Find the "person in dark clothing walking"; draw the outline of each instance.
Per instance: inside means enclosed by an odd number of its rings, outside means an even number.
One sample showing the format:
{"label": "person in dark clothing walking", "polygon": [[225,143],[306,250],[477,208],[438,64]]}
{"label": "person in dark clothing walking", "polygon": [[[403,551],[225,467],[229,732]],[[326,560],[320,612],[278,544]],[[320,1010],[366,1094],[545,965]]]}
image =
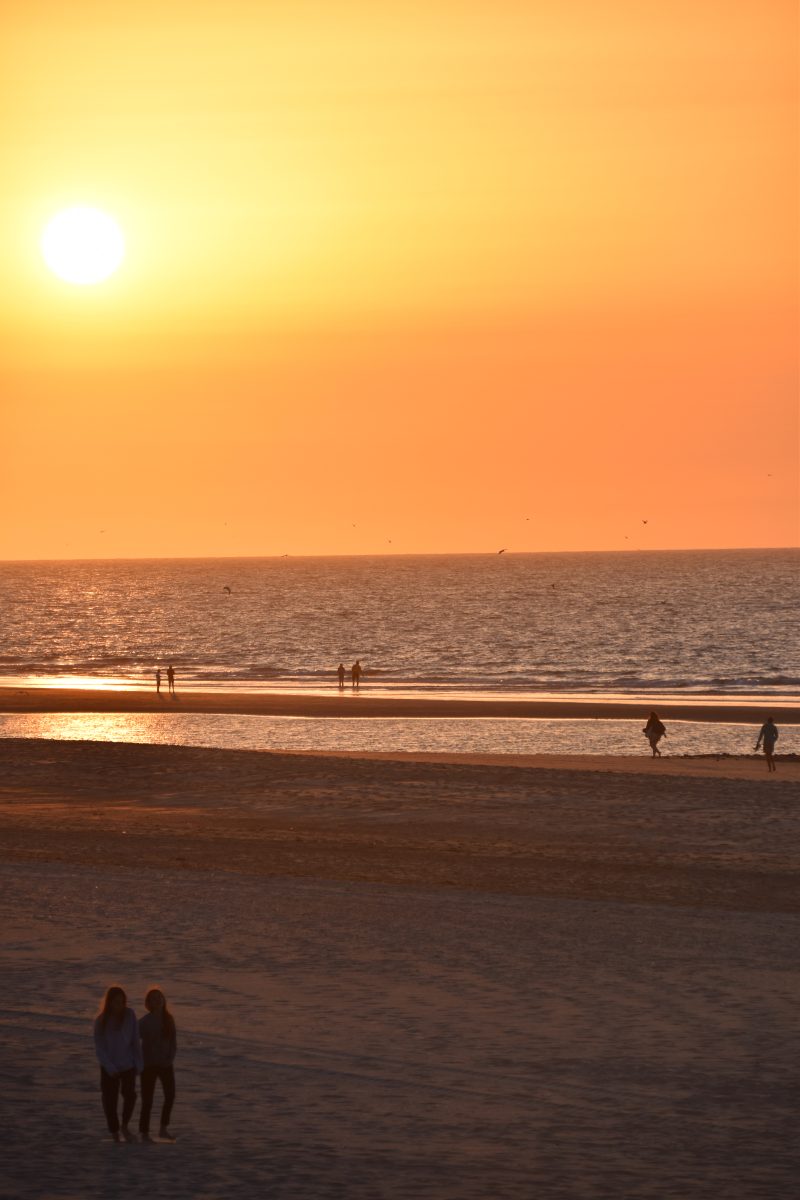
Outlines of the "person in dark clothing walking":
{"label": "person in dark clothing walking", "polygon": [[[134,1011],[127,1006],[126,992],[119,986],[110,986],[106,993],[102,1008],[94,1023],[94,1041],[101,1072],[101,1091],[103,1107],[110,1133],[115,1142],[136,1140],[128,1127],[136,1102],[136,1074],[142,1067],[138,1028]],[[121,1123],[117,1108],[120,1090],[124,1099]]]}
{"label": "person in dark clothing walking", "polygon": [[779,732],[772,716],[768,716],[767,720],[761,728],[755,748],[757,753],[763,740],[764,753],[766,758],[768,771],[773,772],[776,770],[774,755],[775,744],[779,736]]}
{"label": "person in dark clothing walking", "polygon": [[167,669],[168,694],[174,696],[175,694],[175,674],[173,666],[170,664]]}
{"label": "person in dark clothing walking", "polygon": [[655,712],[651,712],[647,723],[643,731],[649,742],[652,752],[652,757],[661,756],[661,752],[658,748],[658,744],[662,737],[666,736],[666,729],[665,727]]}
{"label": "person in dark clothing walking", "polygon": [[174,1062],[177,1046],[175,1021],[168,1009],[164,994],[159,988],[151,988],[144,999],[147,1013],[139,1022],[143,1066],[141,1076],[141,1106],[139,1128],[143,1143],[152,1141],[149,1131],[150,1116],[153,1102],[156,1082],[161,1081],[163,1093],[163,1103],[160,1120],[159,1136],[162,1140],[176,1141],[168,1129],[175,1097]]}

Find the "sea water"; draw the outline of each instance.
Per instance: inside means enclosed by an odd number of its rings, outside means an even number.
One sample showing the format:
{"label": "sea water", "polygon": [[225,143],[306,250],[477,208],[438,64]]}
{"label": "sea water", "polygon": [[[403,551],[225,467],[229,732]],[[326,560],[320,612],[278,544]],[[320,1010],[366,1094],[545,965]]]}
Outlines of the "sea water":
{"label": "sea water", "polygon": [[721,551],[59,562],[0,563],[0,683],[151,686],[155,669],[173,663],[182,689],[319,690],[334,686],[336,665],[360,660],[366,672],[361,686],[382,694],[463,695],[719,696],[797,699],[800,695],[800,550]]}
{"label": "sea water", "polygon": [[[468,696],[637,697],[645,705],[673,697],[797,702],[800,697],[799,552],[741,551],[0,563],[0,684],[152,687],[155,668],[175,665],[179,689],[320,692],[336,688],[335,667],[359,658],[365,670],[362,691],[384,695]],[[646,750],[639,721],[378,719],[367,720],[168,714],[43,714],[0,717],[0,737],[80,738],[243,748],[314,750],[427,750],[496,753],[636,753]],[[666,753],[748,753],[755,731],[744,726],[671,721]],[[780,743],[781,750],[797,749],[790,729]]]}
{"label": "sea water", "polygon": [[[502,718],[371,718],[367,719],[270,717],[257,715],[185,714],[168,712],[0,715],[0,738],[35,738],[157,744],[245,750],[420,752],[491,754],[557,754],[650,755],[650,748],[642,732],[643,720],[570,720]],[[668,735],[659,745],[663,755],[745,755],[753,753],[757,727],[739,724],[668,720]],[[784,726],[778,748],[781,753],[800,752],[800,727]]]}

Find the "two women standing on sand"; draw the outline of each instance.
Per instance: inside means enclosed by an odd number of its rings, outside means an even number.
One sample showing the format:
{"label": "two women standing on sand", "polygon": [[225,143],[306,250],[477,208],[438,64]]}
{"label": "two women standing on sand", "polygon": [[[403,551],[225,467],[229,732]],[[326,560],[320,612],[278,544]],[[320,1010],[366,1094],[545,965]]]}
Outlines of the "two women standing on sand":
{"label": "two women standing on sand", "polygon": [[[133,1009],[128,1007],[126,994],[121,987],[113,986],[108,989],[94,1026],[94,1043],[101,1071],[101,1093],[104,1112],[112,1139],[117,1142],[135,1140],[128,1126],[136,1103],[135,1077],[141,1073],[142,1106],[139,1125],[142,1142],[150,1142],[149,1123],[156,1082],[161,1081],[164,1099],[161,1115],[159,1136],[162,1140],[175,1141],[168,1128],[175,1095],[174,1071],[173,1066],[177,1046],[175,1020],[167,1009],[165,994],[158,988],[150,989],[145,998],[146,1015],[137,1023]],[[118,1112],[118,1098],[121,1090],[124,1099],[121,1122]]]}

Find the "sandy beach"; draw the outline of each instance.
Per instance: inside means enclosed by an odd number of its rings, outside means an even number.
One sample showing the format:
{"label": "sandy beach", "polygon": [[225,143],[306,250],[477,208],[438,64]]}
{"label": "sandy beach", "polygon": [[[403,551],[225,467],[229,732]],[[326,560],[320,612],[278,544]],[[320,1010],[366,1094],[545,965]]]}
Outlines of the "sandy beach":
{"label": "sandy beach", "polygon": [[[5,1196],[106,1198],[119,1190],[179,1198],[275,1195],[283,1197],[790,1197],[797,1191],[796,1096],[800,824],[800,765],[786,762],[772,778],[756,761],[547,760],[502,762],[411,757],[275,754],[132,745],[6,740],[0,747],[5,1002],[1,1066],[7,1116]],[[139,1012],[146,986],[161,982],[175,1010],[179,1029],[177,1144],[114,1146],[105,1135],[90,1036],[91,1016],[105,985],[122,982]]]}
{"label": "sandy beach", "polygon": [[159,696],[152,691],[107,688],[29,687],[0,687],[0,713],[126,713],[175,711],[191,713],[310,717],[430,717],[469,718],[501,717],[570,719],[641,719],[655,706],[663,718],[675,720],[760,724],[770,712],[778,725],[800,725],[800,704],[762,703],[757,704],[721,699],[717,701],[674,701],[587,699],[552,698],[542,699],[466,698],[384,696],[371,694],[367,685],[360,691],[332,689],[330,695],[286,692],[184,692],[179,688],[176,697],[166,695],[166,685]]}
{"label": "sandy beach", "polygon": [[797,4],[580,2],[113,3],[45,1],[4,6],[4,117],[0,582],[0,1200],[800,1200],[800,362],[797,339]]}

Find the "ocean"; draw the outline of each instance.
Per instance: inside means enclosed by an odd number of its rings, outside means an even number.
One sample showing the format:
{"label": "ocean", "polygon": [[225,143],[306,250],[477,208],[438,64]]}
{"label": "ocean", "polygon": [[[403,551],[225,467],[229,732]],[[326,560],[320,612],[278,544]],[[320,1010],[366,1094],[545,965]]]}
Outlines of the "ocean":
{"label": "ocean", "polygon": [[800,550],[744,550],[736,551],[533,554],[3,563],[0,568],[0,683],[152,686],[154,671],[172,661],[183,689],[316,690],[333,687],[336,667],[360,659],[365,671],[362,686],[383,694],[468,695],[712,696],[798,699],[800,689]]}

